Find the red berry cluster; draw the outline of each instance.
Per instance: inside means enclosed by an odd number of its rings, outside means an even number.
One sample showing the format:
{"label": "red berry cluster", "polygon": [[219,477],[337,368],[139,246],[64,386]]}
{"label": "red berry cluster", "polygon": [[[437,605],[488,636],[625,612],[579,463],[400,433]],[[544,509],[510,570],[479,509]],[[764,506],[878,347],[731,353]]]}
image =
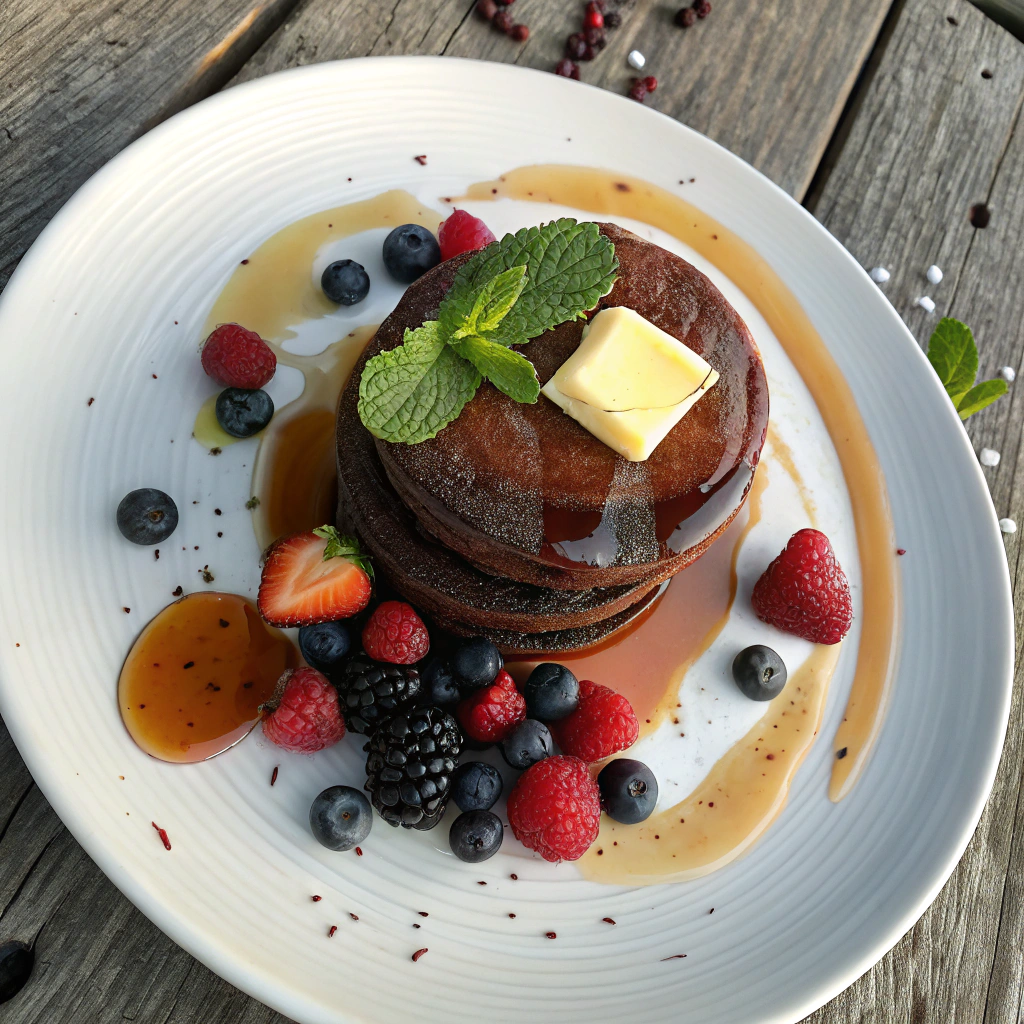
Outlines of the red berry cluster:
{"label": "red berry cluster", "polygon": [[579,80],[580,72],[578,61],[590,61],[606,46],[606,30],[618,27],[621,23],[621,16],[617,11],[607,11],[604,0],[589,0],[585,6],[583,19],[580,31],[570,34],[566,41],[565,56],[555,67],[555,74]]}
{"label": "red berry cluster", "polygon": [[518,42],[525,42],[529,37],[529,28],[525,24],[515,23],[512,15],[508,9],[515,0],[478,0],[475,10],[482,19],[491,23],[494,28]]}
{"label": "red berry cluster", "polygon": [[676,25],[683,28],[690,28],[697,19],[705,19],[711,12],[712,6],[710,0],[694,0],[690,6],[681,8],[677,11],[674,20]]}
{"label": "red berry cluster", "polygon": [[657,87],[657,79],[653,76],[649,76],[642,78],[635,78],[628,93],[629,98],[642,103],[648,94],[655,91]]}

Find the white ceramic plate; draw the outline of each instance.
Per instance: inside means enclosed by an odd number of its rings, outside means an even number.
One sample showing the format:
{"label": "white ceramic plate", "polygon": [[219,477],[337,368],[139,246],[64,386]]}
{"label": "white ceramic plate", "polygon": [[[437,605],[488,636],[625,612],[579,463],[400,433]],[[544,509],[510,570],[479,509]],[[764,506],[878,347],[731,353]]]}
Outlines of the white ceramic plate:
{"label": "white ceramic plate", "polygon": [[[179,115],[131,146],[79,190],[27,254],[0,301],[0,481],[0,708],[40,787],[77,838],[112,880],[171,937],[233,983],[299,1021],[442,1021],[469,1012],[487,1020],[795,1022],[849,984],[908,929],[948,877],[973,831],[994,775],[1008,711],[1012,662],[1011,600],[1005,557],[988,492],[968,439],[911,335],[853,259],[801,207],[751,168],[703,137],[631,101],[548,75],[507,66],[425,58],[360,60],[308,67],[234,88]],[[282,758],[255,739],[209,764],[183,767],[153,762],[132,746],[116,713],[116,675],[135,634],[178,585],[199,589],[197,570],[210,563],[223,590],[253,587],[255,548],[243,508],[251,459],[212,459],[189,439],[197,396],[210,393],[194,353],[203,318],[233,267],[265,237],[299,216],[398,186],[436,195],[524,164],[543,161],[605,167],[673,188],[680,177],[697,177],[684,195],[753,244],[793,290],[831,350],[857,397],[887,477],[897,534],[902,545],[903,655],[891,708],[873,759],[852,795],[836,807],[824,795],[832,751],[819,742],[800,771],[787,809],[750,856],[696,882],[662,888],[616,889],[584,882],[571,870],[520,857],[516,883],[502,857],[469,871],[405,833],[378,835],[363,858],[331,856],[311,842],[304,819],[312,795],[336,778],[336,762]],[[138,485],[159,485],[177,497],[183,522],[159,561],[120,540],[112,513],[121,494]],[[174,849],[167,854],[153,836],[152,819],[168,829]],[[267,787],[270,765],[285,760],[277,787]],[[846,696],[839,688],[830,698],[830,722]],[[420,945],[431,953],[414,965],[408,955]]]}

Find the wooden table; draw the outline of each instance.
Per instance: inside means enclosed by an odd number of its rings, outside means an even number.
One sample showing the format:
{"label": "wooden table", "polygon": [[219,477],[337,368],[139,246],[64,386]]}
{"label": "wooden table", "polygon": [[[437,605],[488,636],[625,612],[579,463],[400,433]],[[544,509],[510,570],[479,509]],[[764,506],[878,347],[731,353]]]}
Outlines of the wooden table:
{"label": "wooden table", "polygon": [[[639,48],[660,85],[647,102],[714,138],[756,166],[805,205],[867,267],[885,265],[893,274],[884,291],[921,341],[941,314],[968,321],[978,336],[983,376],[1024,363],[1024,123],[1024,45],[962,0],[715,0],[711,16],[685,32],[671,25],[674,4],[610,0],[623,16],[604,53],[583,68],[583,80],[624,93],[631,77],[625,54]],[[88,176],[134,138],[172,114],[221,88],[291,66],[368,54],[431,53],[514,62],[551,70],[582,11],[582,0],[518,0],[513,11],[532,31],[526,45],[515,44],[472,15],[473,0],[261,0],[96,0],[6,0],[0,26],[0,287],[50,216]],[[131,1020],[150,1024],[282,1022],[286,1019],[237,991],[178,948],[124,898],[81,850],[42,797],[0,721],[0,936],[35,943],[36,969],[26,988],[0,1010],[3,1022],[61,1024]],[[1019,679],[996,787],[971,845],[940,897],[889,955],[809,1021],[995,1024],[1024,1021],[1024,724]],[[999,467],[985,470],[998,514],[1024,521],[1024,478],[1021,443],[1024,403],[1018,385],[1007,398],[969,421],[972,440],[1002,453]],[[1020,533],[1005,538],[1015,592],[1023,576]],[[988,203],[992,219],[984,230],[971,226],[969,208]],[[946,272],[941,286],[927,287],[923,271],[934,262]],[[932,316],[915,304],[927,292],[937,303]]]}

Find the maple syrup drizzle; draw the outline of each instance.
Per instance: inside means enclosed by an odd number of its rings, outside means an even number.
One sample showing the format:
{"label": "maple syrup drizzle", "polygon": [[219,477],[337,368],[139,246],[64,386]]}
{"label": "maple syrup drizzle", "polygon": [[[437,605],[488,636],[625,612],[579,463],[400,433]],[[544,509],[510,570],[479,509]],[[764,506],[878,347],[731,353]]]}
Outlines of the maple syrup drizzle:
{"label": "maple syrup drizzle", "polygon": [[298,650],[286,635],[264,623],[253,603],[235,595],[211,591],[186,596],[162,610],[142,631],[124,663],[118,684],[118,702],[126,728],[141,750],[161,760],[186,763],[205,760],[237,744],[259,721],[258,706],[269,699],[282,672],[299,664]]}
{"label": "maple syrup drizzle", "polygon": [[864,767],[882,723],[894,675],[897,654],[898,590],[894,535],[884,476],[851,389],[798,301],[767,262],[749,244],[695,206],[664,189],[642,180],[601,170],[563,165],[540,165],[517,168],[496,180],[472,184],[464,198],[482,202],[506,198],[541,203],[556,203],[597,214],[630,217],[666,231],[698,252],[740,287],[763,316],[800,373],[817,406],[837,452],[852,505],[862,575],[861,628],[855,675],[844,717],[833,742],[835,752],[845,748],[846,756],[834,759],[829,795],[835,802],[847,794]]}

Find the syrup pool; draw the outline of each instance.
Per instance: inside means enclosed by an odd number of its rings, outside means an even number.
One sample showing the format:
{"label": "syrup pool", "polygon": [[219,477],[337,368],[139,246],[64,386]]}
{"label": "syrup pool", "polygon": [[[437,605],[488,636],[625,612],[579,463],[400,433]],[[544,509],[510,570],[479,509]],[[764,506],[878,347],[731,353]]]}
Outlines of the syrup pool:
{"label": "syrup pool", "polygon": [[126,659],[119,679],[118,700],[122,718],[133,740],[145,752],[160,760],[185,763],[205,760],[237,744],[259,722],[259,706],[271,697],[281,672],[300,663],[297,649],[285,634],[265,624],[253,603],[232,594],[206,592],[189,595],[163,609],[142,631]]}

